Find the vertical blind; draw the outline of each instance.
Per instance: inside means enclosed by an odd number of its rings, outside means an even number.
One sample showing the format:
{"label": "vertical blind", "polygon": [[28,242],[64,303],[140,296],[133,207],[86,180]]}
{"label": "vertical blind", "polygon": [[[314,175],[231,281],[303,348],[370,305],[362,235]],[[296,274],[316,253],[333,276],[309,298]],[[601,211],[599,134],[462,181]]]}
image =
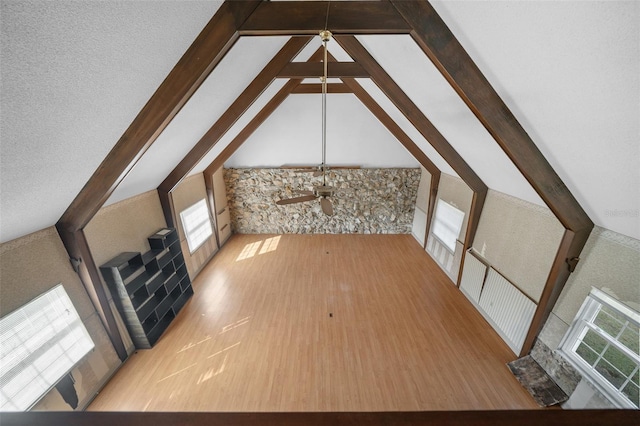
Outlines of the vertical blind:
{"label": "vertical blind", "polygon": [[0,370],[0,411],[27,411],[62,378],[87,354],[94,348],[94,344],[62,285],[58,285],[0,320],[1,349]]}

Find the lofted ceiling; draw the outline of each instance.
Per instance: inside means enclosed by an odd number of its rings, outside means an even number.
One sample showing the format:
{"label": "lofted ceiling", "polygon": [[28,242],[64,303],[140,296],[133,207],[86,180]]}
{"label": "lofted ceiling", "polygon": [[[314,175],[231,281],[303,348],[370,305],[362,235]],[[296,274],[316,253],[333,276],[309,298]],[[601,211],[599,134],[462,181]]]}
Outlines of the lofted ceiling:
{"label": "lofted ceiling", "polygon": [[[6,1],[1,2],[1,184],[0,239],[6,241],[55,224],[220,5],[219,1],[86,2]],[[640,5],[636,2],[432,1],[434,7],[595,224],[640,240]],[[489,188],[541,205],[543,201],[409,35],[357,35],[357,39],[440,131]],[[106,201],[112,203],[158,187],[176,166],[288,40],[286,36],[241,37]],[[320,96],[292,93],[224,164],[235,167],[254,167],[320,163]],[[353,94],[329,94],[327,161],[331,164],[360,164],[366,167],[414,167],[418,162]],[[368,79],[357,80],[442,172],[455,175],[452,168],[377,87]],[[277,78],[190,173],[202,172],[287,81]],[[321,44],[316,36],[295,60],[306,61]],[[330,42],[329,51],[340,61],[351,60],[336,42]]]}

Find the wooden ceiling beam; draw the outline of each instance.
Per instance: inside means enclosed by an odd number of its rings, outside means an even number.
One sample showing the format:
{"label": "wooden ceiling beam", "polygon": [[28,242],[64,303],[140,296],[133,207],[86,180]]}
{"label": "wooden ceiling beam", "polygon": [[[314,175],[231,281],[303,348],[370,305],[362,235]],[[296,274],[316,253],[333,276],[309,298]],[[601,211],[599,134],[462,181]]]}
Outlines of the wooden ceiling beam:
{"label": "wooden ceiling beam", "polygon": [[432,176],[441,174],[440,170],[400,127],[373,98],[356,80],[346,78],[342,80],[345,84],[360,101],[389,131],[409,152]]}
{"label": "wooden ceiling beam", "polygon": [[[335,36],[336,40],[340,45],[354,60],[362,65],[376,84],[391,101],[455,171],[460,177],[473,191],[473,198],[466,232],[463,244],[462,260],[460,266],[461,272],[466,251],[473,243],[488,190],[487,186],[430,121],[393,80],[354,36]],[[430,192],[430,208],[429,215],[433,214],[433,204],[436,194],[432,185]],[[439,181],[440,174],[436,175]],[[431,215],[427,220],[431,220]]]}
{"label": "wooden ceiling beam", "polygon": [[312,38],[308,36],[292,37],[247,87],[242,93],[220,117],[159,186],[158,190],[168,193],[185,177],[224,135],[271,83],[276,77],[282,68],[292,60]]}
{"label": "wooden ceiling beam", "polygon": [[391,0],[391,2],[412,27],[411,36],[489,132],[527,180],[566,228],[576,231],[588,227],[593,227],[593,223],[541,152],[441,18],[427,1],[419,1]]}
{"label": "wooden ceiling beam", "polygon": [[430,121],[393,80],[354,36],[343,36],[339,35],[334,37],[343,49],[370,74],[372,79],[376,84],[412,124],[450,165],[473,191],[486,192],[487,186]]}
{"label": "wooden ceiling beam", "polygon": [[240,28],[241,35],[293,35],[310,34],[317,35],[320,30],[328,28],[335,34],[408,34],[412,29],[388,1],[353,1],[343,2],[301,1],[271,2],[267,1],[262,3]]}
{"label": "wooden ceiling beam", "polygon": [[[324,70],[322,62],[291,62],[282,69],[278,76],[280,78],[319,78],[324,76]],[[327,74],[329,78],[366,78],[370,75],[356,62],[329,62],[327,68]]]}
{"label": "wooden ceiling beam", "polygon": [[[206,181],[210,181],[208,177],[214,174],[246,140],[277,108],[285,100],[287,96],[295,91],[302,81],[302,79],[292,79],[283,86],[283,87],[256,115],[238,134],[229,144],[212,162],[205,170]],[[310,56],[309,61],[314,62],[322,58],[323,51],[320,47]]]}
{"label": "wooden ceiling beam", "polygon": [[211,175],[227,161],[247,139],[270,116],[295,89],[301,83],[302,79],[292,79],[283,86],[283,87],[256,115],[238,134],[204,171],[205,176]]}
{"label": "wooden ceiling beam", "polygon": [[[322,94],[322,83],[305,83],[297,86],[292,92],[292,94]],[[327,94],[337,94],[352,93],[348,86],[343,83],[327,83]]]}
{"label": "wooden ceiling beam", "polygon": [[240,2],[225,2],[205,27],[133,121],[61,217],[56,226],[70,232],[74,232],[84,228],[142,156],[238,39],[238,28],[262,2],[259,0],[249,0]]}

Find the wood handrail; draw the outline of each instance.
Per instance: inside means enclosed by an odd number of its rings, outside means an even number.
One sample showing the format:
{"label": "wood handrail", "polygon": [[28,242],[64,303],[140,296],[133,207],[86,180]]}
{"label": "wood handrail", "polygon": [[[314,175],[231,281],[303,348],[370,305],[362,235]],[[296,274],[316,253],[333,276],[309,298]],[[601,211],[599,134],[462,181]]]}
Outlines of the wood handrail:
{"label": "wood handrail", "polygon": [[503,426],[516,424],[520,426],[537,426],[541,424],[548,426],[592,426],[607,424],[619,426],[633,425],[637,424],[637,410],[566,410],[542,409],[536,410],[451,411],[399,412],[301,412],[279,413],[221,413],[199,412],[48,412],[2,413],[2,426],[43,426],[53,425],[80,426],[88,425],[97,426],[132,426],[151,424],[155,426],[200,426],[225,425],[229,426],[268,425],[288,426],[345,425],[437,425],[460,426],[478,425],[487,426]]}

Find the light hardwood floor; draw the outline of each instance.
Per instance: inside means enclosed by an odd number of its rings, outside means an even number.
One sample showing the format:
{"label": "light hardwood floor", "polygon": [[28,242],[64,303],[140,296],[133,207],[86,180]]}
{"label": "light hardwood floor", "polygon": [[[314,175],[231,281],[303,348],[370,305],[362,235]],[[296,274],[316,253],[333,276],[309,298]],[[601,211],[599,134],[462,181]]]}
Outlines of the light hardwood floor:
{"label": "light hardwood floor", "polygon": [[410,235],[234,235],[194,281],[194,296],[152,350],[141,350],[131,357],[92,403],[89,410],[116,411],[388,411],[519,409],[538,408],[535,402],[510,373],[505,363],[517,358]]}

